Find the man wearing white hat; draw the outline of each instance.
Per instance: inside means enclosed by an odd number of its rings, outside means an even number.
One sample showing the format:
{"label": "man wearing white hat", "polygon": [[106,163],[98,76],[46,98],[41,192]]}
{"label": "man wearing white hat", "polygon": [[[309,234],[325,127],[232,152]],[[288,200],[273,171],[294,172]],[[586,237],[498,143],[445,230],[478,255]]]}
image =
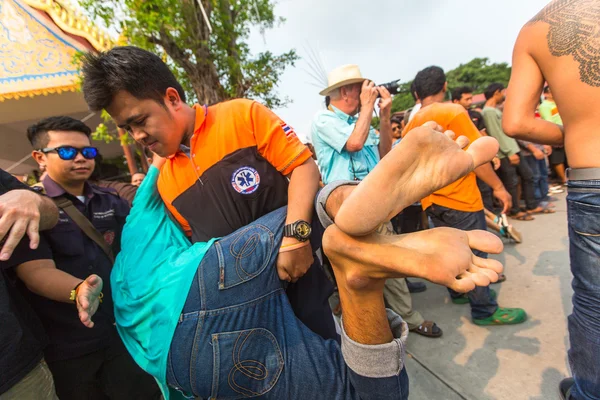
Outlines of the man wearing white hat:
{"label": "man wearing white hat", "polygon": [[[390,119],[392,99],[388,90],[383,87],[376,87],[373,82],[363,77],[358,66],[350,64],[339,67],[330,72],[328,79],[328,87],[319,93],[324,96],[329,96],[330,100],[327,109],[320,111],[312,122],[312,141],[317,154],[317,160],[324,184],[336,181],[361,181],[372,171],[380,160],[391,150],[392,140]],[[432,321],[426,321],[420,313],[412,309],[411,296],[405,279],[390,279],[386,283],[384,292],[386,303],[407,322],[410,330],[428,337],[440,337],[443,331]],[[381,128],[379,135],[371,126],[375,103],[379,96],[379,113]],[[380,226],[381,233],[394,234],[390,223]]]}

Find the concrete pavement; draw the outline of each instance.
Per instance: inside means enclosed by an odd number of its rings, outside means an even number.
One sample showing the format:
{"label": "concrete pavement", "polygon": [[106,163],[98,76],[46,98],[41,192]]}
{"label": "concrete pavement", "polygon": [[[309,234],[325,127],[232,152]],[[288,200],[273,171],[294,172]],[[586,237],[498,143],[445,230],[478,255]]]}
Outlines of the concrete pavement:
{"label": "concrete pavement", "polygon": [[429,283],[427,292],[413,294],[413,307],[421,312],[426,319],[435,321],[445,332],[441,339],[430,339],[414,334],[409,334],[407,365],[410,382],[410,400],[502,400],[506,399],[549,400],[558,399],[557,387],[560,380],[569,375],[567,356],[568,343],[567,318],[571,311],[571,275],[569,266],[566,203],[566,193],[557,196],[555,215],[537,215],[534,222],[509,221],[523,233],[523,244],[511,244],[506,241],[504,253],[493,257],[505,264],[506,282],[492,285],[498,293],[498,302],[501,307],[520,307],[526,310],[529,318],[524,324],[510,326],[480,327],[471,322],[469,305],[455,305],[451,303],[446,288]]}

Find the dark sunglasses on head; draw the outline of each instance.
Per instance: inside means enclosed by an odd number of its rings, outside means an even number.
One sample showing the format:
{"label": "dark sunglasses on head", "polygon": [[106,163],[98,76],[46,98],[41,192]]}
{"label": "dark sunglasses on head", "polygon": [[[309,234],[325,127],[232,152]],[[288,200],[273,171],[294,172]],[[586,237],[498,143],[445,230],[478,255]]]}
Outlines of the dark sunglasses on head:
{"label": "dark sunglasses on head", "polygon": [[402,130],[401,129],[400,127],[392,127],[392,131],[394,132],[398,130]]}
{"label": "dark sunglasses on head", "polygon": [[77,148],[72,146],[61,146],[53,148],[45,148],[38,150],[45,154],[50,152],[55,151],[62,160],[71,160],[75,159],[78,153],[81,153],[84,158],[89,159],[94,159],[98,154],[98,149],[90,146],[81,148]]}

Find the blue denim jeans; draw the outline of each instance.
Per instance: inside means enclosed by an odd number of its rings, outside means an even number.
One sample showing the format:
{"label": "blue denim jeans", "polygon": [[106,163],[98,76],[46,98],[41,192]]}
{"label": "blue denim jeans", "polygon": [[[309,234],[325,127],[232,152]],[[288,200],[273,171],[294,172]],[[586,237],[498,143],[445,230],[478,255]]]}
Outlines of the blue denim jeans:
{"label": "blue denim jeans", "polygon": [[570,248],[570,260],[573,277],[572,286],[574,291],[573,298],[573,312],[568,318],[568,324],[570,339],[569,359],[575,382],[572,392],[573,397],[578,400],[600,399],[600,180],[580,181],[570,181],[568,183],[568,195],[567,199]]}
{"label": "blue denim jeans", "polygon": [[206,254],[198,269],[173,338],[167,365],[167,383],[187,395],[207,399],[239,399],[251,397],[266,399],[295,399],[312,398],[335,399],[408,399],[408,378],[403,366],[404,346],[407,331],[406,324],[396,315],[388,311],[388,317],[395,339],[389,343],[372,347],[354,342],[342,331],[341,347],[336,340],[326,340],[311,331],[295,317],[278,276],[275,265],[283,233],[286,207],[266,215],[215,243]]}
{"label": "blue denim jeans", "polygon": [[[487,228],[484,211],[472,212],[463,212],[434,204],[425,211],[431,219],[435,227],[449,227],[459,229],[466,231],[475,230],[486,230]],[[498,308],[497,302],[490,296],[490,291],[489,286],[483,287],[478,286],[472,291],[468,293],[471,309],[472,318],[477,319],[482,319],[491,316]],[[488,254],[477,250],[472,250],[475,255],[486,259]],[[461,294],[449,289],[448,289],[452,298],[461,296]]]}
{"label": "blue denim jeans", "polygon": [[534,195],[536,200],[541,201],[547,200],[549,187],[548,186],[548,172],[546,163],[546,159],[539,160],[532,156],[525,156],[523,157],[525,161],[529,166],[532,171],[533,175]]}

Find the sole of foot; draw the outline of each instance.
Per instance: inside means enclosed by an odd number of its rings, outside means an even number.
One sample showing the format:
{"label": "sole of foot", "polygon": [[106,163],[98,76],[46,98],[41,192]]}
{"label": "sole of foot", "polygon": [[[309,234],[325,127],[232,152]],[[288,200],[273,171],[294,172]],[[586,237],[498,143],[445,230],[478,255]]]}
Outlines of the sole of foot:
{"label": "sole of foot", "polygon": [[[475,168],[492,159],[498,151],[498,142],[490,137],[482,137],[469,146],[466,151],[446,134],[434,130],[426,125],[413,130],[393,149],[378,164],[373,170],[355,189],[342,204],[334,221],[342,231],[354,236],[363,236],[375,231],[381,223],[388,221],[406,207],[468,174]],[[466,138],[462,137],[457,140],[463,143]]]}

